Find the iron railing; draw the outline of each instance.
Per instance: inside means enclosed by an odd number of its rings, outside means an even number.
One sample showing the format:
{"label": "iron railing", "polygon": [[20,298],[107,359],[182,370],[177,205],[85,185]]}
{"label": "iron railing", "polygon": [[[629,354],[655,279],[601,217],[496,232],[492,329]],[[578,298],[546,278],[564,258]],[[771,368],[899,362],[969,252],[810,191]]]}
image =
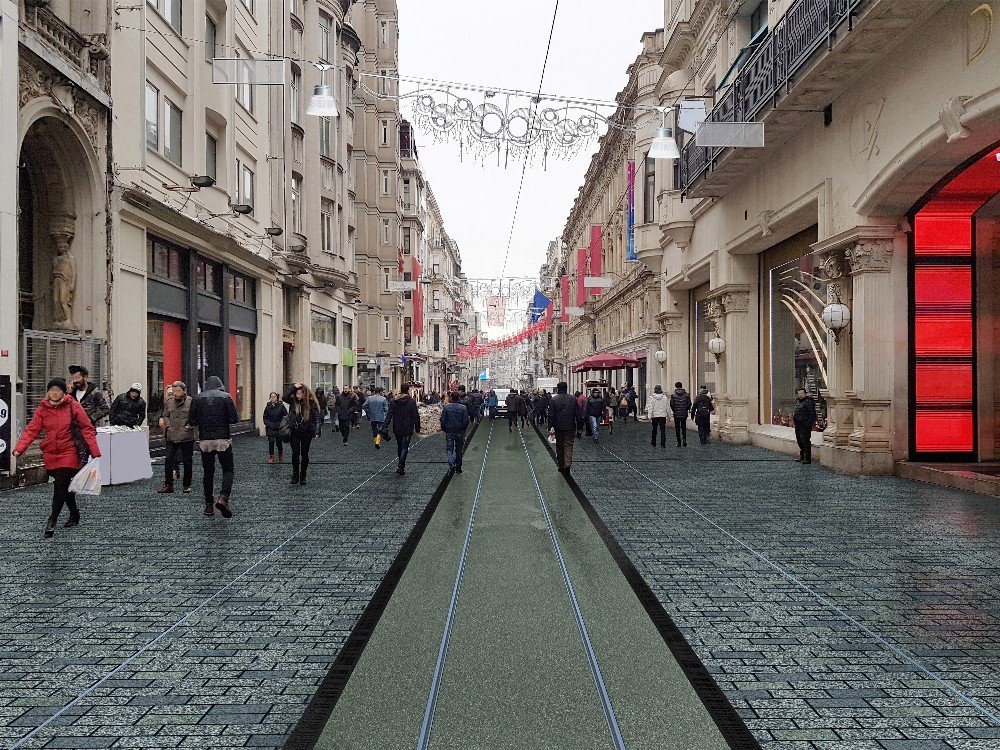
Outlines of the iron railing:
{"label": "iron railing", "polygon": [[[795,77],[821,49],[831,49],[845,23],[849,32],[852,27],[853,16],[867,0],[796,0],[768,34],[762,39],[709,115],[710,122],[751,122],[760,117],[765,109],[773,106],[788,89]],[[713,170],[717,161],[726,149],[722,147],[697,147],[692,139],[682,150],[678,166],[679,187],[685,192],[707,172]]]}

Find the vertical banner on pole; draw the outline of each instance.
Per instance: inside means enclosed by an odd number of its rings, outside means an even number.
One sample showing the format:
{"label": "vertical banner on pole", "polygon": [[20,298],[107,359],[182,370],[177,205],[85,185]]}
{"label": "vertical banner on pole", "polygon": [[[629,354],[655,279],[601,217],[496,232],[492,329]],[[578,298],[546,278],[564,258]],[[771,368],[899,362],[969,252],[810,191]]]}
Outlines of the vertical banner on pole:
{"label": "vertical banner on pole", "polygon": [[9,473],[11,469],[12,413],[13,400],[12,395],[11,379],[9,375],[1,375],[0,380],[0,471]]}
{"label": "vertical banner on pole", "polygon": [[[591,231],[590,252],[590,275],[596,277],[602,276],[603,272],[603,227],[600,225],[592,225]],[[599,296],[603,290],[599,288],[594,288],[590,290],[592,296]]]}
{"label": "vertical banner on pole", "polygon": [[636,165],[634,161],[628,161],[628,168],[627,195],[627,204],[628,208],[627,219],[626,256],[626,261],[638,261],[635,246],[635,238],[634,234],[635,220],[635,187]]}
{"label": "vertical banner on pole", "polygon": [[584,305],[586,297],[585,282],[585,278],[587,275],[587,256],[588,252],[586,248],[579,248],[577,251],[577,270],[576,268],[577,285],[576,306],[581,307]]}
{"label": "vertical banner on pole", "polygon": [[569,322],[569,316],[568,312],[569,302],[569,276],[564,274],[561,278],[561,322],[565,323]]}

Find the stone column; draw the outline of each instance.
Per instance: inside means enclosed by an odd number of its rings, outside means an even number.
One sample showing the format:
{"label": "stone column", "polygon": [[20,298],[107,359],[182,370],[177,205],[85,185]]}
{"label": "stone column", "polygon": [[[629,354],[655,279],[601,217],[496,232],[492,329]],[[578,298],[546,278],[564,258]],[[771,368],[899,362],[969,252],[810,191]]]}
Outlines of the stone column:
{"label": "stone column", "polygon": [[709,317],[715,322],[717,334],[726,341],[726,351],[719,359],[719,437],[724,442],[743,444],[749,442],[751,387],[756,387],[757,335],[749,313],[750,307],[750,284],[724,284],[713,291],[709,301]]}
{"label": "stone column", "polygon": [[[820,394],[827,403],[828,425],[823,435],[824,447],[821,457],[824,465],[835,465],[836,461],[832,448],[845,448],[849,442],[849,436],[854,428],[854,411],[852,394],[853,380],[852,336],[849,326],[836,337],[829,331],[827,335],[828,359],[827,364],[827,389],[821,389]],[[818,260],[827,281],[827,303],[841,302],[851,308],[853,304],[850,268],[846,259],[844,246],[839,244],[831,248],[825,243],[816,243]]]}

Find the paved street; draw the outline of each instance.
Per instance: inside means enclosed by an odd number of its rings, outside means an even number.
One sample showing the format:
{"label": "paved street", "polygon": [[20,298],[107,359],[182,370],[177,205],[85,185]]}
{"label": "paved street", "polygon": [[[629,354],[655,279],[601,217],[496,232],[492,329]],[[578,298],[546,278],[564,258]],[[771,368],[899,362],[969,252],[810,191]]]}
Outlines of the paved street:
{"label": "paved street", "polygon": [[[535,717],[541,747],[614,747],[551,538],[560,549],[625,747],[710,747],[725,718],[703,685],[691,693],[692,667],[651,621],[612,558],[618,544],[765,750],[983,750],[1000,747],[1000,586],[995,553],[1000,538],[1000,511],[992,499],[896,479],[847,477],[751,447],[649,448],[644,425],[630,424],[597,444],[579,441],[573,474],[586,496],[581,507],[531,429],[521,438],[483,426],[471,443],[464,475],[453,478],[328,722],[320,747],[402,747],[418,743],[464,539],[469,545],[436,707],[434,745],[477,747],[528,747],[514,730]],[[314,445],[315,464],[307,488],[288,487],[289,465],[263,465],[263,440],[239,440],[235,520],[203,519],[198,495],[155,496],[153,482],[115,489],[85,503],[82,527],[41,540],[49,487],[0,494],[3,602],[0,623],[0,735],[6,748],[283,747],[444,475],[443,438],[433,435],[414,448],[406,478],[391,473],[394,449],[376,452],[358,430],[346,449],[328,435]],[[600,516],[595,528],[584,516],[589,502]]]}

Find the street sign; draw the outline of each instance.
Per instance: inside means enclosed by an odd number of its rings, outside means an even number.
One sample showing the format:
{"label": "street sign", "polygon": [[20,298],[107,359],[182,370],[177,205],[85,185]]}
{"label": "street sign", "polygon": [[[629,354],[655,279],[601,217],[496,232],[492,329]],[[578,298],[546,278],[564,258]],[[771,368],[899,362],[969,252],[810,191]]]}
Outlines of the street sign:
{"label": "street sign", "polygon": [[11,387],[11,377],[3,374],[0,378],[0,471],[10,473],[11,467],[12,416],[11,411],[13,401]]}
{"label": "street sign", "polygon": [[409,281],[404,280],[400,281],[394,280],[389,280],[389,292],[396,293],[400,292],[415,291],[416,287],[416,282],[411,280]]}

